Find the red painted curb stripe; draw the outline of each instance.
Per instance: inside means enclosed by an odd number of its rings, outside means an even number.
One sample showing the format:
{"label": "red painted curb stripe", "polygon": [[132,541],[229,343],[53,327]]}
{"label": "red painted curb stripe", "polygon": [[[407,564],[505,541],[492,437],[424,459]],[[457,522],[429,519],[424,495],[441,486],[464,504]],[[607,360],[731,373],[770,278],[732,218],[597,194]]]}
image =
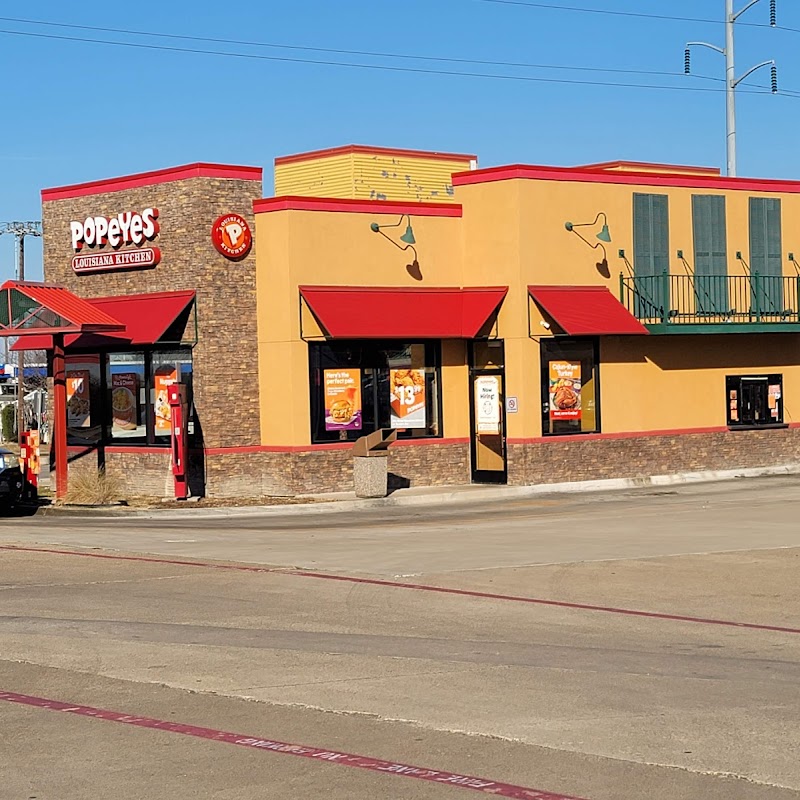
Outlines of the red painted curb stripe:
{"label": "red painted curb stripe", "polygon": [[263,567],[138,556],[127,556],[56,549],[6,545],[0,545],[1,550],[67,555],[105,559],[131,561],[261,573],[272,573],[300,577],[429,592],[484,599],[524,603],[570,609],[614,614],[664,620],[794,634],[800,634],[800,628],[796,628],[672,614],[589,604],[486,592],[377,579],[321,573],[276,567]]}
{"label": "red painted curb stripe", "polygon": [[515,798],[522,800],[581,800],[579,798],[471,776],[436,770],[336,751],[256,737],[208,728],[67,703],[29,695],[0,691],[0,700],[12,703],[109,721],[149,729],[154,729],[193,737],[299,757],[387,774],[396,775],[477,791],[498,797]]}

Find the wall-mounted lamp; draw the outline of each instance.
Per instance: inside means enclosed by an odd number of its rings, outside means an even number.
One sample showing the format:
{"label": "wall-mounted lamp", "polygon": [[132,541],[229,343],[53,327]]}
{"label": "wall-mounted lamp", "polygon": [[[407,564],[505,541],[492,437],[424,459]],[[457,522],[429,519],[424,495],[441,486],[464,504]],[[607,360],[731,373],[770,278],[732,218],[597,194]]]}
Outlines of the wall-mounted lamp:
{"label": "wall-mounted lamp", "polygon": [[551,325],[547,322],[542,320],[539,324],[546,330],[550,330],[551,329]]}
{"label": "wall-mounted lamp", "polygon": [[599,212],[593,222],[587,223],[579,223],[565,222],[565,229],[570,232],[573,232],[593,247],[598,245],[592,245],[579,233],[574,229],[581,227],[592,227],[597,224],[601,217],[603,218],[603,224],[601,230],[596,234],[596,238],[601,242],[608,243],[612,241],[605,212]]}
{"label": "wall-mounted lamp", "polygon": [[[374,221],[370,225],[371,232],[380,234],[400,250],[405,251],[410,249],[414,255],[414,259],[412,264],[407,265],[406,269],[415,280],[423,280],[418,260],[418,255],[414,246],[416,241],[411,223],[410,215],[403,214],[397,223],[390,225],[380,225]],[[401,226],[404,219],[407,220],[406,230],[399,238],[403,245],[400,244],[385,233],[383,229],[388,228],[396,228]]]}
{"label": "wall-mounted lamp", "polygon": [[[610,277],[606,249],[603,243],[609,243],[612,241],[605,212],[599,212],[593,222],[585,223],[575,223],[568,221],[563,224],[567,231],[573,233],[593,249],[601,248],[603,255],[603,259],[596,266],[601,275],[607,278]],[[602,217],[604,222],[601,229],[596,235],[597,243],[592,243],[586,238],[576,229],[582,227],[594,227]]]}

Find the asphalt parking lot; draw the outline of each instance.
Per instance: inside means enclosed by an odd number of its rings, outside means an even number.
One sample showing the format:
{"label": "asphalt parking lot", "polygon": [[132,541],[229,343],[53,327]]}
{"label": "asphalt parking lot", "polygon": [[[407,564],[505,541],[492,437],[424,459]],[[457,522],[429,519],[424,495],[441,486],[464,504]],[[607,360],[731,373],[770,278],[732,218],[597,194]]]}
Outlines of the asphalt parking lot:
{"label": "asphalt parking lot", "polygon": [[778,478],[674,489],[415,509],[383,509],[355,514],[168,514],[153,519],[65,515],[0,521],[0,780],[6,798],[301,797],[323,792],[333,798],[446,798],[481,793],[525,798],[787,798],[800,796],[800,497],[796,479]]}

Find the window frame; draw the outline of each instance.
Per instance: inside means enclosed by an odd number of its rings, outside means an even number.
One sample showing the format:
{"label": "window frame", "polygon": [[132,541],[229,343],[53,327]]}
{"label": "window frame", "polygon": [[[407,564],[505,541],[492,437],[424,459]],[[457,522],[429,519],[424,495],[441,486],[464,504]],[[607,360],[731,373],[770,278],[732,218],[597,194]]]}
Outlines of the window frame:
{"label": "window frame", "polygon": [[[541,421],[543,437],[595,435],[602,432],[600,345],[598,337],[551,337],[540,341],[540,379],[542,408]],[[593,430],[550,430],[550,380],[549,367],[550,361],[560,358],[584,358],[569,353],[570,348],[588,347],[591,349],[592,368],[591,372],[594,383],[595,423]],[[564,349],[563,355],[555,352],[550,355],[548,350]],[[582,377],[582,388],[587,383]]]}
{"label": "window frame", "polygon": [[[121,350],[88,350],[68,353],[68,357],[95,357],[99,358],[100,380],[99,394],[101,401],[99,416],[100,436],[94,441],[77,441],[68,435],[67,447],[102,448],[110,447],[135,449],[148,448],[168,449],[171,445],[171,437],[155,437],[155,391],[153,365],[154,356],[159,353],[174,353],[185,350],[187,359],[192,365],[192,380],[189,388],[187,401],[189,410],[187,425],[190,445],[196,444],[196,413],[194,405],[194,351],[192,347],[164,343],[160,346],[143,346]],[[144,408],[146,435],[133,440],[112,436],[113,416],[109,393],[109,380],[110,356],[126,353],[142,353],[144,357],[144,381],[145,399]],[[52,368],[48,371],[52,376]]]}
{"label": "window frame", "polygon": [[[775,428],[787,428],[788,424],[784,422],[785,407],[783,389],[783,373],[762,373],[760,374],[732,375],[726,375],[725,382],[726,422],[729,430],[757,430]],[[765,410],[770,411],[769,402],[772,387],[777,386],[779,393],[776,402],[777,413],[773,422],[771,413],[765,422],[742,419],[742,401],[745,385],[751,386],[755,385],[764,387],[763,406]]]}
{"label": "window frame", "polygon": [[[342,369],[360,369],[361,376],[362,423],[369,419],[370,425],[363,424],[360,430],[325,431],[318,421],[324,418],[325,403],[323,378],[324,370],[331,367],[324,366],[321,358],[322,348],[349,347],[372,348],[375,352],[419,345],[424,347],[424,368],[427,374],[432,370],[437,391],[432,401],[438,425],[436,433],[418,433],[424,429],[398,429],[398,441],[441,440],[444,436],[442,370],[442,353],[441,340],[425,339],[333,339],[308,342],[309,434],[311,445],[318,445],[355,442],[358,438],[379,429],[380,415],[380,379],[376,377],[382,367],[365,366],[361,364],[341,365]],[[429,392],[429,382],[426,377],[426,393]],[[366,375],[367,371],[373,372],[371,378]]]}

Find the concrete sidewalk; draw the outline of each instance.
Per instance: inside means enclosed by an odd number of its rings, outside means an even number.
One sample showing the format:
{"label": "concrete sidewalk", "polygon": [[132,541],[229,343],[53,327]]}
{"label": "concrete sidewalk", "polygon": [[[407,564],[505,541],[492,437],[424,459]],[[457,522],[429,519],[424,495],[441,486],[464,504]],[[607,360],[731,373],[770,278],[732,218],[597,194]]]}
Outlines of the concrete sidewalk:
{"label": "concrete sidewalk", "polygon": [[465,505],[533,498],[544,495],[618,491],[656,487],[664,487],[762,477],[800,475],[800,463],[779,466],[718,471],[692,472],[628,478],[518,486],[475,484],[448,486],[413,487],[396,490],[386,498],[358,499],[354,492],[315,494],[299,496],[297,503],[283,502],[277,497],[275,504],[208,507],[199,507],[189,501],[180,510],[174,507],[138,509],[121,506],[113,507],[59,506],[45,507],[38,513],[49,516],[74,515],[121,516],[127,518],[167,520],[193,518],[246,517],[270,515],[335,513],[397,507],[423,507],[435,505]]}

